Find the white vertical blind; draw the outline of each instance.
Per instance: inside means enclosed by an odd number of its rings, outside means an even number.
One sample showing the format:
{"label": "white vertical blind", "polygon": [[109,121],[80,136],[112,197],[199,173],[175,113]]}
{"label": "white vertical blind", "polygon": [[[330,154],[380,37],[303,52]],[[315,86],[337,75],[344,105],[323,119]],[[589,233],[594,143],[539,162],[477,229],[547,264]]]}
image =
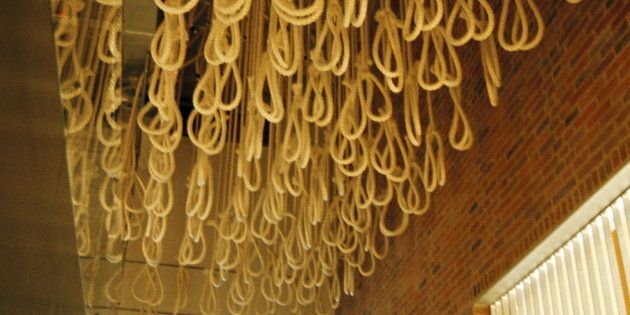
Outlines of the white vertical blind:
{"label": "white vertical blind", "polygon": [[510,314],[510,306],[508,302],[509,300],[507,294],[500,299],[502,303],[499,304],[497,308],[500,312],[501,315]]}
{"label": "white vertical blind", "polygon": [[630,299],[628,295],[630,284],[630,190],[628,190],[601,213],[526,277],[491,305],[491,315],[557,315],[574,315],[604,314],[619,315],[630,314]]}

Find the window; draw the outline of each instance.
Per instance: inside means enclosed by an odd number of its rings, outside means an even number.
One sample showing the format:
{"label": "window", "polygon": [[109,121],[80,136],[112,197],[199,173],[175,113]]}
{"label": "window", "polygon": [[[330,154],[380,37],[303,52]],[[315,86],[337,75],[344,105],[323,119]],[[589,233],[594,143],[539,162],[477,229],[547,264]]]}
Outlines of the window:
{"label": "window", "polygon": [[562,246],[546,259],[524,278],[491,304],[491,315],[533,314],[630,314],[630,296],[629,292],[630,278],[630,189],[626,191]]}

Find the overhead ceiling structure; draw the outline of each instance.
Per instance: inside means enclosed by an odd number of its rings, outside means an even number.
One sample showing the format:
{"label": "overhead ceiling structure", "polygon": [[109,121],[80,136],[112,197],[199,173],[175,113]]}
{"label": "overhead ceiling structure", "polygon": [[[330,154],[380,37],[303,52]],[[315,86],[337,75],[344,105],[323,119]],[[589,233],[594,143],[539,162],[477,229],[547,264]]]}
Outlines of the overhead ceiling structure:
{"label": "overhead ceiling structure", "polygon": [[[504,0],[496,5],[486,0],[377,0],[300,0],[238,1],[158,0],[52,0],[62,101],[66,118],[67,151],[77,232],[88,305],[94,309],[156,312],[262,314],[285,312],[331,314],[337,308],[342,293],[353,295],[355,276],[370,276],[388,251],[390,238],[405,232],[411,215],[421,215],[430,208],[430,194],[446,182],[445,140],[456,150],[467,150],[473,143],[473,134],[462,105],[461,83],[464,77],[457,47],[477,44],[483,72],[465,74],[484,76],[490,105],[497,106],[501,77],[497,50],[522,51],[533,49],[543,38],[544,24],[534,0]],[[438,93],[445,90],[450,99],[439,104],[451,107],[452,121],[446,138],[438,131],[434,105]]]}

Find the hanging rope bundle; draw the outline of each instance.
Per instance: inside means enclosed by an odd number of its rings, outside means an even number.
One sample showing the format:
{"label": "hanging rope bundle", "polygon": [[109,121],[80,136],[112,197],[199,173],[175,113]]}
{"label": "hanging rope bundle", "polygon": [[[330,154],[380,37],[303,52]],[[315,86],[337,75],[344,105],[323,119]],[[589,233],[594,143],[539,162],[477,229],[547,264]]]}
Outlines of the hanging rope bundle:
{"label": "hanging rope bundle", "polygon": [[[239,1],[154,0],[164,16],[154,35],[150,50],[152,63],[150,74],[139,81],[130,114],[121,119],[121,1],[101,0],[96,10],[77,0],[60,0],[56,9],[65,11],[55,31],[60,66],[62,102],[67,113],[68,136],[90,129],[103,149],[100,162],[105,175],[99,190],[99,200],[104,211],[105,257],[114,263],[123,259],[119,242],[140,241],[146,263],[133,280],[132,294],[148,311],[157,311],[166,293],[162,281],[163,239],[170,232],[169,217],[173,211],[185,212],[186,220],[178,252],[177,292],[174,312],[178,312],[191,305],[189,266],[203,267],[206,272],[198,308],[205,315],[219,312],[268,314],[283,306],[296,314],[302,311],[330,314],[338,307],[342,293],[354,295],[356,276],[371,276],[389,250],[389,238],[401,235],[411,223],[411,216],[428,212],[432,192],[446,183],[445,140],[457,151],[468,150],[474,143],[473,129],[464,109],[469,105],[461,86],[465,76],[457,49],[479,41],[482,70],[490,105],[497,106],[502,82],[497,45],[507,51],[531,50],[540,43],[544,30],[543,20],[535,0],[502,0],[497,13],[487,0],[406,0],[393,3],[389,0],[297,0]],[[87,211],[90,157],[84,147],[69,154],[73,173],[73,198],[79,222]],[[177,151],[184,127],[194,149],[184,197],[173,182]],[[193,109],[185,122],[179,109],[179,85],[186,67],[193,67],[199,78],[192,94]],[[79,12],[90,9],[97,13],[101,26],[92,44],[80,44],[83,32],[76,28]],[[447,137],[441,136],[433,103],[442,95],[449,95],[451,120]],[[149,175],[142,179],[137,173],[137,127],[149,144],[146,163]],[[118,300],[117,274],[107,283],[107,297],[113,302]],[[81,253],[88,253],[89,234],[84,227],[79,230]],[[207,20],[205,29],[189,34],[190,28]],[[175,198],[185,199],[185,209],[174,209]],[[149,101],[141,106],[145,84]],[[225,301],[218,299],[218,290],[225,292]],[[76,53],[90,50],[89,58]],[[105,70],[98,73],[95,63]]]}
{"label": "hanging rope bundle", "polygon": [[[60,94],[66,120],[67,156],[79,255],[89,259],[82,264],[81,271],[86,284],[86,302],[89,307],[96,303],[95,290],[97,276],[101,268],[101,259],[105,258],[114,263],[121,262],[120,244],[126,230],[135,229],[135,233],[140,232],[140,221],[133,214],[125,216],[125,205],[131,200],[122,188],[126,187],[124,171],[135,170],[132,158],[122,150],[124,143],[134,144],[135,139],[124,139],[127,124],[121,120],[120,109],[122,101],[120,88],[122,55],[121,50],[121,1],[108,1],[86,2],[78,0],[53,1],[53,11],[55,19],[55,42],[57,49],[57,62],[59,66]],[[92,184],[98,173],[97,158],[99,154],[102,168],[105,172],[101,192],[97,193],[103,212],[94,212]],[[106,283],[106,296],[113,304],[118,298],[120,290],[120,272]]]}

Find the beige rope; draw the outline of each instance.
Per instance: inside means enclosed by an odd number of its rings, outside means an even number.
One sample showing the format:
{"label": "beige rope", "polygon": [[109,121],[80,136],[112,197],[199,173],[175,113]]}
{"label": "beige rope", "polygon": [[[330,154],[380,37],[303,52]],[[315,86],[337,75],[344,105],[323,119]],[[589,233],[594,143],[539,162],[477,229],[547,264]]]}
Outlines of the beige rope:
{"label": "beige rope", "polygon": [[[392,92],[397,93],[401,91],[404,85],[403,74],[404,68],[401,44],[397,27],[399,22],[394,13],[387,9],[376,11],[375,18],[378,24],[374,36],[372,44],[372,57],[375,65],[385,77],[385,81],[387,85]],[[379,50],[383,50],[383,55],[379,54]]]}
{"label": "beige rope", "polygon": [[402,30],[403,38],[407,41],[413,41],[419,36],[422,31],[429,31],[436,27],[442,19],[444,12],[444,2],[439,0],[428,1],[418,0],[408,0],[402,25]]}
{"label": "beige rope", "polygon": [[[505,50],[510,51],[528,50],[533,48],[539,44],[542,38],[544,31],[544,24],[542,17],[538,8],[533,0],[504,0],[502,3],[500,18],[497,31],[498,39],[499,43]],[[506,40],[506,25],[512,1],[514,4],[514,9],[511,33],[511,41]],[[530,21],[528,18],[526,8],[530,10],[534,18],[534,23],[536,26],[536,32],[532,38],[530,38],[530,28],[529,30]]]}
{"label": "beige rope", "polygon": [[[133,281],[132,286],[132,293],[135,299],[150,306],[156,306],[160,304],[164,297],[164,291],[159,272],[158,267],[152,267],[147,265],[142,268]],[[140,282],[143,278],[147,279],[144,286],[140,286]]]}
{"label": "beige rope", "polygon": [[105,285],[104,290],[104,294],[109,302],[114,303],[121,303],[122,277],[122,268],[118,268],[108,279]]}
{"label": "beige rope", "polygon": [[[444,86],[453,87],[459,85],[462,79],[462,73],[461,64],[454,48],[449,42],[444,40],[444,30],[440,25],[429,32],[423,32],[423,41],[422,54],[418,66],[418,72],[417,76],[418,82],[422,88],[428,91],[434,91]],[[433,51],[431,54],[433,59],[431,60],[429,50],[431,47]],[[443,50],[446,45],[446,52]]]}
{"label": "beige rope", "polygon": [[188,300],[188,291],[187,293],[189,282],[189,278],[188,271],[184,267],[180,266],[177,273],[177,295],[175,300],[173,314],[177,314],[187,306]]}
{"label": "beige rope", "polygon": [[[285,111],[280,90],[278,74],[272,68],[269,54],[265,53],[262,57],[260,66],[256,72],[255,85],[255,91],[254,91],[257,109],[262,116],[270,122],[274,123],[278,123],[284,116]],[[266,103],[263,98],[263,90],[266,85],[271,97],[271,104]]]}
{"label": "beige rope", "polygon": [[[453,6],[448,14],[448,18],[446,20],[446,24],[444,32],[444,37],[447,42],[454,46],[462,46],[472,39],[475,32],[475,19],[472,7],[471,6],[472,2],[467,0],[455,0]],[[465,33],[458,37],[454,33],[455,23],[457,18],[460,18],[465,21],[465,27],[464,25]]]}
{"label": "beige rope", "polygon": [[489,99],[492,106],[497,106],[499,102],[498,91],[502,84],[500,68],[494,35],[490,35],[487,39],[480,42],[481,59],[482,61],[484,78]]}
{"label": "beige rope", "polygon": [[[75,212],[80,254],[88,254],[96,244],[89,228],[89,192],[92,156],[82,151],[78,135],[93,134],[102,150],[99,160],[105,175],[99,186],[98,198],[103,211],[103,234],[107,236],[101,254],[111,262],[123,261],[122,242],[139,242],[147,263],[134,278],[131,293],[143,306],[143,311],[156,312],[165,295],[159,268],[165,252],[163,243],[178,196],[174,195],[175,158],[184,126],[194,147],[184,208],[186,222],[177,255],[179,266],[173,312],[180,312],[189,302],[187,266],[201,266],[206,272],[199,308],[203,314],[213,314],[225,309],[234,314],[269,314],[281,306],[294,313],[316,310],[316,314],[330,314],[338,307],[341,293],[354,295],[356,276],[370,277],[389,250],[389,238],[404,233],[412,215],[422,215],[429,209],[431,193],[446,182],[444,142],[433,113],[433,92],[446,86],[454,107],[447,140],[455,150],[466,150],[473,145],[473,131],[464,110],[468,100],[462,97],[463,73],[456,47],[479,40],[482,66],[490,103],[496,107],[501,79],[495,36],[502,48],[510,51],[531,49],[539,43],[545,28],[534,0],[503,0],[498,23],[488,0],[406,0],[393,7],[389,1],[343,0],[200,1],[196,0],[154,0],[164,15],[150,47],[152,63],[147,89],[148,103],[139,106],[144,90],[137,88],[130,115],[126,115],[122,90],[121,0],[101,0],[88,6],[77,0],[61,0],[53,6],[59,15],[54,35],[57,43],[62,104],[66,115],[66,133],[77,147],[68,150]],[[181,69],[190,66],[200,75],[192,97],[194,108],[184,125],[178,103]],[[146,180],[138,175],[136,123],[149,144]],[[110,277],[105,288],[110,301],[118,302],[121,272]],[[98,17],[99,28],[88,35],[86,25],[78,23],[87,14]],[[189,38],[189,28],[208,18],[210,24]],[[86,274],[94,277],[99,266],[93,264]],[[216,296],[219,286],[226,292],[224,300]]]}
{"label": "beige rope", "polygon": [[218,0],[213,2],[213,11],[217,18],[227,25],[235,24],[242,19],[248,14],[252,4],[252,0]]}
{"label": "beige rope", "polygon": [[473,135],[467,119],[461,105],[461,91],[460,87],[449,88],[449,93],[454,105],[452,121],[448,137],[452,147],[461,151],[469,149],[473,143]]}
{"label": "beige rope", "polygon": [[344,0],[343,27],[347,28],[351,25],[355,27],[360,27],[363,23],[367,15],[368,4],[368,0]]}
{"label": "beige rope", "polygon": [[271,0],[272,7],[282,19],[289,23],[299,26],[307,25],[315,21],[324,11],[324,0],[314,0],[311,5],[303,8],[299,8],[294,5],[292,0]]}
{"label": "beige rope", "polygon": [[[342,24],[342,10],[340,4],[335,0],[331,0],[328,4],[326,12],[326,17],[322,28],[320,28],[315,46],[310,53],[310,57],[314,68],[321,72],[331,71],[338,76],[342,75],[348,68],[350,58],[348,33]],[[332,38],[328,43],[330,52],[328,52],[329,60],[325,60],[322,50],[323,46],[326,42],[329,34]]]}

